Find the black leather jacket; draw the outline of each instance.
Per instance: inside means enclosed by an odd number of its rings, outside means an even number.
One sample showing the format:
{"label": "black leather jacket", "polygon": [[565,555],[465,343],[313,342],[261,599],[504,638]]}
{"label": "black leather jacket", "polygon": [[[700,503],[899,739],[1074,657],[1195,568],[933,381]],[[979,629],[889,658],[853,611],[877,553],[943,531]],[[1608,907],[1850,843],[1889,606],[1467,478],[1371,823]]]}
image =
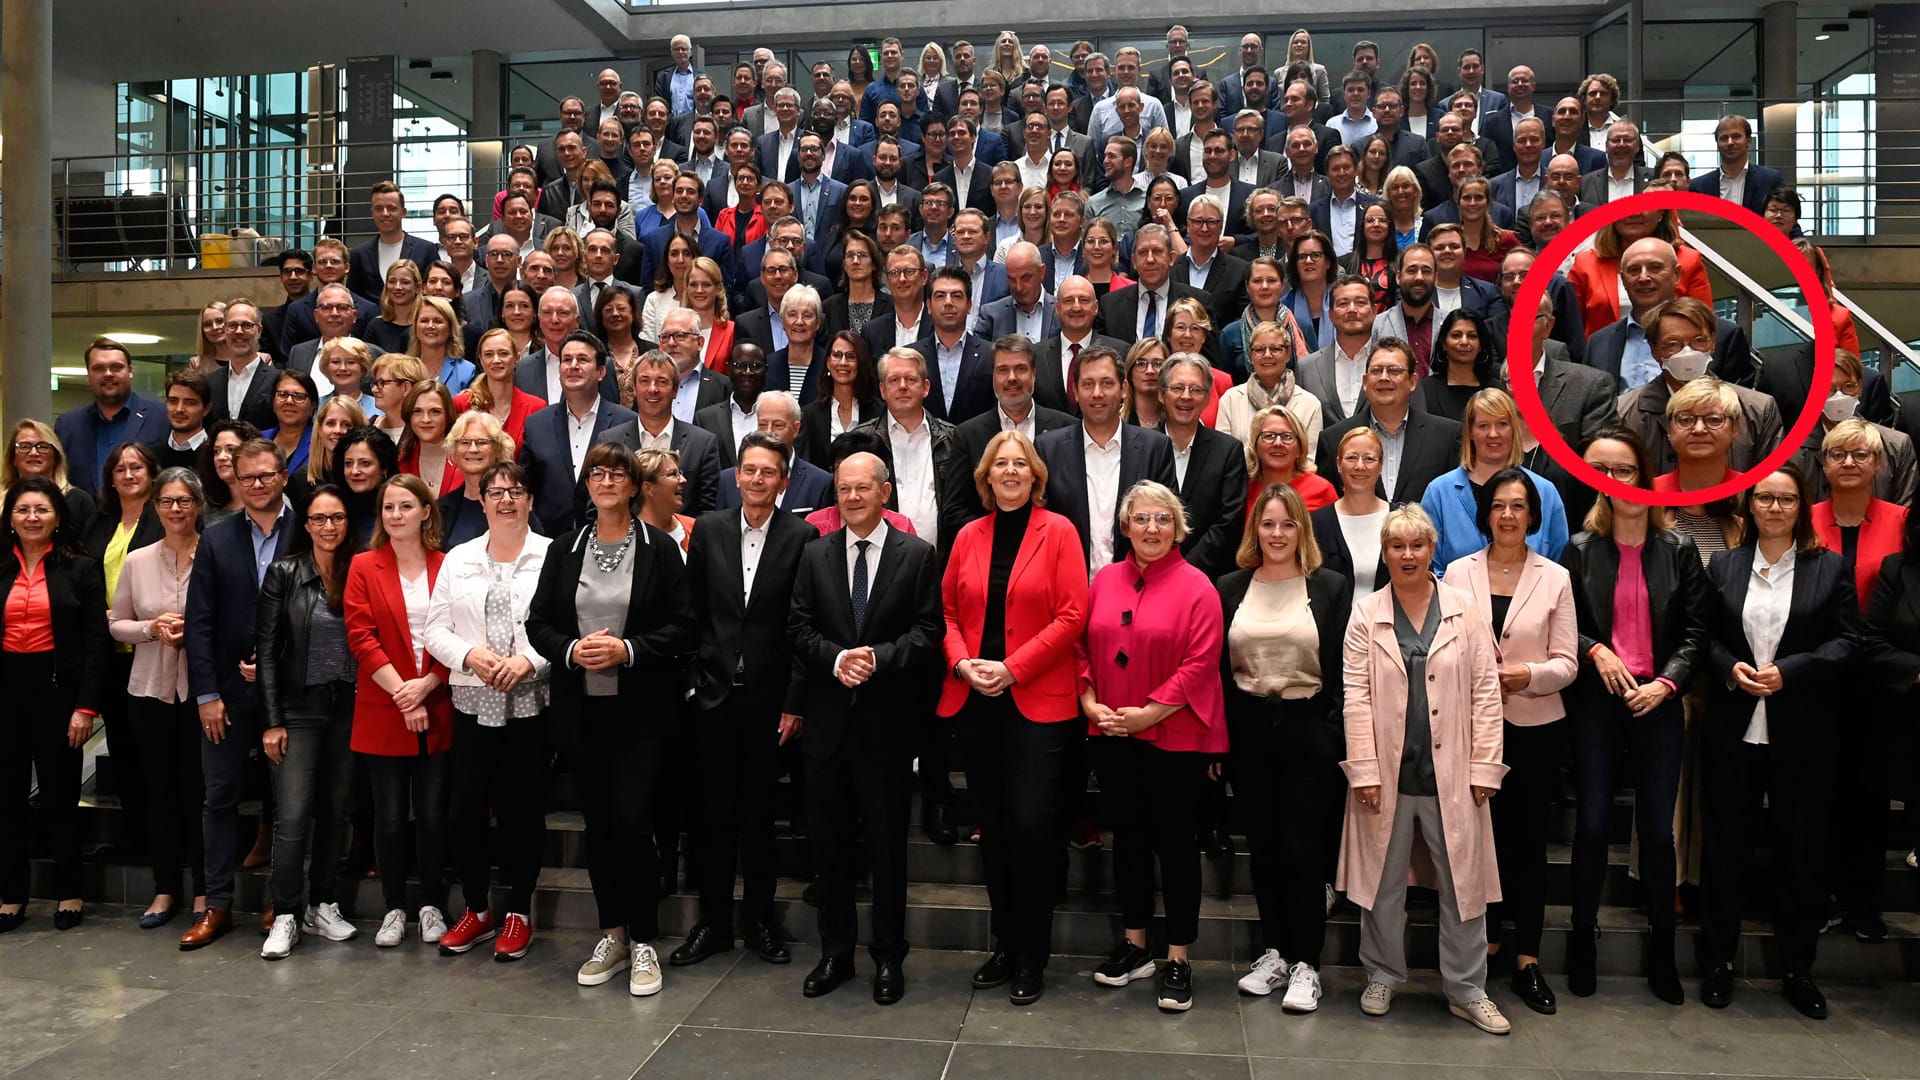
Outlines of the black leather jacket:
{"label": "black leather jacket", "polygon": [[[1689,538],[1672,531],[1650,529],[1641,555],[1652,626],[1653,660],[1657,676],[1665,676],[1684,694],[1695,669],[1703,661],[1710,614],[1710,587],[1697,550]],[[1574,686],[1590,696],[1606,695],[1588,655],[1596,644],[1612,645],[1614,596],[1619,569],[1619,551],[1612,538],[1582,531],[1571,538],[1560,559],[1573,578],[1579,640],[1581,672]]]}
{"label": "black leather jacket", "polygon": [[305,693],[311,624],[314,611],[327,603],[325,584],[311,553],[303,553],[275,561],[268,569],[261,583],[255,624],[258,685],[268,727],[283,727],[289,719],[313,719],[301,705]]}

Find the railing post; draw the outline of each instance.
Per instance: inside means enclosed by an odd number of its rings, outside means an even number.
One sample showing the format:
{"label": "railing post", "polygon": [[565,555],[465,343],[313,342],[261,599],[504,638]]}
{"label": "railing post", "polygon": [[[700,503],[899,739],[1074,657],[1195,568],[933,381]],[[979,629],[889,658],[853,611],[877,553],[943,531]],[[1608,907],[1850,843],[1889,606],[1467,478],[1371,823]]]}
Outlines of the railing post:
{"label": "railing post", "polygon": [[7,0],[0,12],[0,128],[5,134],[4,160],[0,160],[0,189],[5,191],[8,212],[4,230],[0,232],[0,263],[4,269],[4,288],[0,290],[0,411],[9,427],[27,416],[52,421],[51,380],[52,255],[51,80],[52,0]]}

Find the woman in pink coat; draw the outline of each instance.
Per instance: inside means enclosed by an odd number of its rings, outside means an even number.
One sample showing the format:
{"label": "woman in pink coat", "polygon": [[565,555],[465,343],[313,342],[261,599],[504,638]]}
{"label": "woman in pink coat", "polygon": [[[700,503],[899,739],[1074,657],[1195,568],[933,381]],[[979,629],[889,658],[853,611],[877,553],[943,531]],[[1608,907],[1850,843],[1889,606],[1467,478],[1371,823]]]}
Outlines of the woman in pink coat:
{"label": "woman in pink coat", "polygon": [[1439,536],[1430,518],[1415,504],[1388,513],[1381,530],[1381,547],[1391,586],[1356,602],[1346,636],[1344,665],[1347,760],[1341,763],[1351,786],[1337,884],[1364,912],[1359,956],[1369,980],[1359,1003],[1368,1016],[1386,1015],[1396,990],[1406,982],[1405,895],[1409,881],[1437,889],[1440,900],[1440,968],[1451,1011],[1488,1033],[1505,1035],[1511,1026],[1486,994],[1486,904],[1501,899],[1488,802],[1502,782],[1502,705],[1496,648],[1487,621],[1474,612],[1470,596],[1435,579],[1429,566]]}

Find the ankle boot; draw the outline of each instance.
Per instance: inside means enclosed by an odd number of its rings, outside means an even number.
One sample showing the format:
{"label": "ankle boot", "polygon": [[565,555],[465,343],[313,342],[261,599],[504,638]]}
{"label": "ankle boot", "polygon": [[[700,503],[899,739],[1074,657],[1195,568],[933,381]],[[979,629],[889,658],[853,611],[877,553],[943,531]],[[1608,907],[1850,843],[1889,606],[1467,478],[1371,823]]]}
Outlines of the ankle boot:
{"label": "ankle boot", "polygon": [[1656,928],[1650,931],[1646,969],[1649,988],[1657,998],[1671,1005],[1680,1005],[1684,1003],[1684,994],[1677,970],[1675,955],[1675,931],[1671,928],[1662,929]]}
{"label": "ankle boot", "polygon": [[1596,925],[1575,923],[1570,932],[1567,949],[1566,968],[1569,991],[1577,996],[1584,997],[1593,996],[1597,987],[1596,971],[1598,931]]}

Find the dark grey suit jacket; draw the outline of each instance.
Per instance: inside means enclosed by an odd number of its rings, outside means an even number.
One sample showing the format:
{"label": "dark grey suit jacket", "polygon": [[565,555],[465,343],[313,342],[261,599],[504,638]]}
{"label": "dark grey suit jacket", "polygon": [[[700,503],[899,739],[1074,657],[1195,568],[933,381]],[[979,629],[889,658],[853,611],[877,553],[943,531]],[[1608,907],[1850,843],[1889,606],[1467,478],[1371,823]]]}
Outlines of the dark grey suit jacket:
{"label": "dark grey suit jacket", "polygon": [[[699,515],[717,507],[720,470],[719,441],[709,430],[677,420],[672,421],[671,449],[679,454],[679,468],[686,482],[681,498],[681,513]],[[641,446],[638,417],[604,430],[595,442],[619,442],[637,451]]]}
{"label": "dark grey suit jacket", "polygon": [[[1417,394],[1407,417],[1400,470],[1393,491],[1381,493],[1395,507],[1420,500],[1433,480],[1459,466],[1461,424],[1448,418],[1427,413],[1420,408]],[[1339,425],[1322,430],[1315,461],[1328,462],[1333,460],[1341,438],[1349,431],[1372,422],[1370,409],[1364,398],[1354,415]],[[1324,473],[1338,490],[1342,485],[1337,469]],[[1384,473],[1379,486],[1385,487]]]}
{"label": "dark grey suit jacket", "polygon": [[[1078,424],[1049,432],[1037,440],[1037,448],[1050,469],[1046,492],[1047,508],[1072,520],[1082,542],[1083,554],[1090,553],[1090,528],[1083,426]],[[1124,423],[1120,427],[1121,457],[1115,518],[1103,525],[1112,529],[1114,561],[1121,560],[1131,551],[1117,512],[1123,494],[1141,480],[1154,480],[1173,490],[1178,488],[1171,441],[1161,432]]]}
{"label": "dark grey suit jacket", "polygon": [[1244,445],[1234,437],[1203,425],[1198,429],[1190,449],[1185,481],[1176,488],[1191,518],[1188,537],[1181,545],[1183,556],[1213,579],[1236,569],[1235,558],[1244,529],[1249,478]]}
{"label": "dark grey suit jacket", "polygon": [[[1035,345],[1034,361],[1036,366],[1035,401],[1045,407],[1074,416],[1078,416],[1078,406],[1068,395],[1067,378],[1067,362],[1063,357],[1063,338],[1057,333]],[[1113,349],[1124,358],[1128,346],[1125,341],[1096,332],[1089,335],[1087,346],[1100,345]]]}
{"label": "dark grey suit jacket", "polygon": [[[1583,207],[1599,206],[1609,201],[1609,181],[1608,168],[1604,165],[1598,169],[1582,176],[1578,198]],[[1643,164],[1636,163],[1633,172],[1633,194],[1643,193],[1647,182],[1653,177],[1652,170]]]}

